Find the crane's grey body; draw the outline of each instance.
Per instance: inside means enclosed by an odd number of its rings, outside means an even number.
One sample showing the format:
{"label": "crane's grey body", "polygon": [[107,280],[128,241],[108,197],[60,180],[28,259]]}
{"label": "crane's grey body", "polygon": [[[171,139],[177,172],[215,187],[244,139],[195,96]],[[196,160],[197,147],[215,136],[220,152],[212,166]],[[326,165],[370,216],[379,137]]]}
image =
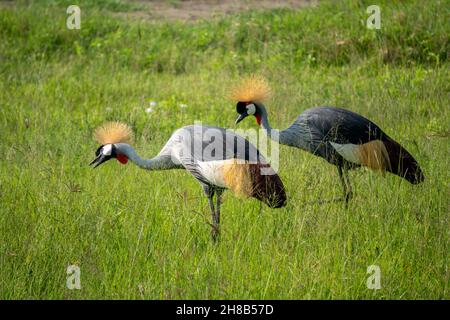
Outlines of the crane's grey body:
{"label": "crane's grey body", "polygon": [[[171,169],[184,168],[189,171],[192,175],[202,183],[213,188],[221,188],[221,185],[215,185],[206,177],[201,164],[206,162],[230,160],[233,159],[252,162],[250,163],[266,163],[266,160],[255,146],[241,136],[231,131],[218,127],[202,125],[189,125],[181,128],[175,131],[165,145],[154,159],[146,160],[141,160],[137,159],[137,164],[146,169]],[[134,153],[133,157],[138,156]]]}
{"label": "crane's grey body", "polygon": [[[234,132],[218,127],[199,125],[189,125],[176,130],[155,158],[147,159],[142,159],[128,143],[116,143],[112,148],[104,146],[109,154],[122,154],[141,168],[149,170],[185,169],[189,172],[200,182],[208,198],[213,220],[213,238],[217,238],[220,219],[220,206],[222,193],[228,187],[234,187],[234,184],[228,184],[227,176],[223,173],[224,167],[233,165],[236,161],[240,161],[247,166],[253,165],[257,167],[267,165],[265,158],[261,155],[257,148],[247,140]],[[285,205],[286,197],[283,184],[275,172],[273,177],[262,178],[258,175],[249,179],[256,183],[255,191],[248,194],[258,199],[273,207],[277,208]],[[262,193],[257,193],[256,187],[263,188]],[[216,194],[216,204],[213,203],[214,194]],[[277,194],[272,196],[268,193],[273,191]],[[278,202],[271,204],[274,199]],[[270,186],[268,182],[273,182]]]}
{"label": "crane's grey body", "polygon": [[279,139],[279,143],[299,148],[309,152],[324,159],[330,163],[337,166],[339,176],[344,192],[344,198],[347,203],[353,194],[351,185],[348,174],[348,169],[359,167],[361,165],[349,157],[344,157],[342,153],[338,152],[337,146],[360,144],[365,143],[373,139],[387,137],[373,122],[355,113],[348,110],[327,106],[308,109],[301,113],[291,126],[284,130],[273,133],[273,130],[269,124],[267,112],[264,106],[260,104],[259,108],[261,113],[263,127],[271,138],[278,135]]}
{"label": "crane's grey body", "polygon": [[[278,131],[279,139],[279,143],[290,146],[302,149],[323,158],[332,164],[348,168],[358,167],[360,164],[345,158],[336,150],[336,144],[340,145],[351,144],[362,144],[377,139],[390,139],[378,126],[369,120],[355,113],[348,110],[332,107],[325,107],[317,107],[305,110],[294,122],[291,126],[284,130]],[[264,107],[262,118],[262,125],[269,136],[274,137],[273,130],[268,122],[267,113]]]}
{"label": "crane's grey body", "polygon": [[243,137],[231,131],[218,127],[202,125],[189,125],[176,130],[169,139],[156,157],[149,159],[141,159],[136,153],[132,147],[127,144],[121,143],[115,145],[126,154],[129,159],[144,169],[152,170],[179,169],[184,168],[191,172],[200,182],[210,184],[210,182],[205,180],[200,170],[199,162],[217,161],[234,159],[253,162],[254,163],[267,163],[264,157],[256,147]]}
{"label": "crane's grey body", "polygon": [[322,158],[332,164],[336,165],[344,191],[344,197],[347,202],[352,195],[352,191],[347,171],[354,168],[364,165],[377,170],[387,170],[404,178],[413,184],[422,182],[424,177],[418,163],[409,152],[383,132],[377,125],[360,115],[351,111],[339,108],[325,106],[312,108],[305,111],[297,118],[291,126],[284,130],[272,129],[269,123],[267,112],[263,104],[256,102],[246,102],[240,101],[237,105],[237,111],[240,115],[236,121],[237,124],[249,115],[254,115],[257,119],[258,123],[263,127],[270,138],[282,144],[302,149]]}

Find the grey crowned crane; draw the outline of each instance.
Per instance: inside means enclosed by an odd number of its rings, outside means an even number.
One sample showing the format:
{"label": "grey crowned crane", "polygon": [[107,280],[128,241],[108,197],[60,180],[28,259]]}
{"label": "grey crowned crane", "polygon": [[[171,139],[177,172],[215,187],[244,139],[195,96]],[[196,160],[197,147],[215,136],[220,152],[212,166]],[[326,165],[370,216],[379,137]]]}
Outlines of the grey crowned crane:
{"label": "grey crowned crane", "polygon": [[[95,159],[90,163],[95,167],[113,158],[125,165],[129,160],[144,170],[184,169],[191,173],[199,182],[203,188],[208,200],[213,222],[212,236],[215,241],[219,234],[221,196],[225,189],[231,189],[234,193],[248,197],[253,197],[263,202],[272,208],[279,208],[286,205],[286,194],[282,181],[253,144],[242,137],[234,133],[218,127],[199,125],[192,125],[183,127],[175,131],[165,145],[157,155],[150,159],[144,159],[140,157],[129,143],[133,135],[132,130],[126,124],[118,122],[111,122],[105,124],[94,131],[94,137],[101,145],[95,153]],[[213,200],[214,194],[216,197],[215,206]]]}
{"label": "grey crowned crane", "polygon": [[363,166],[382,172],[388,171],[401,177],[413,184],[418,184],[424,180],[424,176],[417,162],[409,152],[380,129],[377,125],[360,115],[351,111],[334,107],[317,107],[309,109],[300,114],[293,124],[285,130],[272,129],[269,123],[267,111],[262,101],[270,94],[270,88],[264,78],[257,76],[251,76],[242,80],[240,84],[233,89],[231,98],[237,101],[237,111],[239,115],[236,120],[236,124],[251,114],[256,118],[257,124],[261,126],[270,138],[282,144],[302,149],[324,159],[337,167],[338,172],[344,193],[344,199],[347,203],[352,196],[352,190],[347,170]]}

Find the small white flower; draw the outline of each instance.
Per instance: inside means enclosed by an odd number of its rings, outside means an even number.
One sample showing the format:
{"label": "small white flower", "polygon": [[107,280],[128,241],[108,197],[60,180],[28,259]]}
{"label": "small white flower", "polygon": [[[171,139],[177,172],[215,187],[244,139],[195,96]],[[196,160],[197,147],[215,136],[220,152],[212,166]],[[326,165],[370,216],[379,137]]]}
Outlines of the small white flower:
{"label": "small white flower", "polygon": [[150,113],[153,112],[153,108],[151,107],[147,108],[145,110],[146,113]]}
{"label": "small white flower", "polygon": [[150,103],[150,107],[155,107],[157,104],[157,102],[155,101],[151,101]]}
{"label": "small white flower", "polygon": [[180,105],[179,103],[179,107],[182,108],[186,108],[189,106],[186,104],[181,103]]}

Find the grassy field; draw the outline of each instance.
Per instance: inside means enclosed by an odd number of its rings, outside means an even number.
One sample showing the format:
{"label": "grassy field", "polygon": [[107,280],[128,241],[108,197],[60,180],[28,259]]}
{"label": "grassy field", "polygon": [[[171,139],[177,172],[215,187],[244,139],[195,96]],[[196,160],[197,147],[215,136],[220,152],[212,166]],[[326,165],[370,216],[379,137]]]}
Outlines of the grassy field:
{"label": "grassy field", "polygon": [[[298,10],[282,9],[267,11],[256,10],[207,20],[185,22],[178,21],[123,19],[118,12],[140,10],[139,5],[115,0],[78,1],[82,11],[81,30],[66,29],[66,7],[74,1],[46,1],[0,2],[0,254],[0,299],[339,299],[449,299],[449,242],[450,72],[448,55],[450,51],[450,1],[380,1],[382,24],[380,31],[365,28],[367,1],[330,2]],[[319,204],[318,200],[342,194],[336,169],[321,159],[290,147],[280,146],[280,175],[288,191],[288,206],[274,211],[254,200],[243,201],[227,191],[222,209],[222,237],[219,245],[211,242],[208,205],[199,184],[185,171],[145,172],[131,164],[123,166],[113,160],[93,171],[88,165],[98,145],[92,140],[92,129],[107,120],[122,120],[132,125],[136,135],[134,146],[140,154],[150,157],[158,152],[175,128],[198,122],[232,128],[236,115],[234,102],[227,100],[227,87],[247,73],[262,73],[271,83],[274,95],[267,103],[273,127],[286,128],[304,109],[319,105],[333,105],[353,110],[371,119],[418,158],[427,180],[416,187],[393,175],[382,176],[364,169],[351,172],[355,195],[348,208],[341,203]],[[75,264],[81,267],[81,290],[66,289],[66,267]],[[366,285],[368,265],[378,265],[381,270],[381,290],[369,290]],[[244,121],[239,128],[256,128],[254,121]],[[152,100],[158,102],[151,113],[145,112]]]}

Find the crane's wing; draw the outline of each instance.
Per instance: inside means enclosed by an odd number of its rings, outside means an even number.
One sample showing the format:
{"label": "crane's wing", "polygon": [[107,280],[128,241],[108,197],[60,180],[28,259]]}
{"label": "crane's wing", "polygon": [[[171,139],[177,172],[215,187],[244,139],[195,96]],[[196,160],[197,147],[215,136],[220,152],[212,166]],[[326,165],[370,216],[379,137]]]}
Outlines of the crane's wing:
{"label": "crane's wing", "polygon": [[408,151],[392,139],[375,124],[371,121],[360,115],[351,111],[343,109],[331,107],[318,107],[304,111],[299,117],[296,122],[297,125],[301,124],[309,130],[311,142],[311,152],[320,155],[332,163],[337,164],[342,164],[342,158],[347,161],[356,165],[363,165],[376,170],[386,170],[402,177],[413,183],[418,183],[423,181],[423,175],[416,161]]}
{"label": "crane's wing", "polygon": [[231,189],[236,193],[254,197],[273,207],[284,206],[286,201],[284,187],[279,177],[256,147],[246,139],[232,131],[217,127],[198,125],[193,125],[181,128],[175,132],[162,152],[169,152],[197,179],[202,183]]}
{"label": "crane's wing", "polygon": [[378,126],[369,120],[362,116],[349,110],[331,107],[316,107],[303,112],[299,118],[305,119],[308,125],[311,130],[312,138],[318,140],[323,140],[341,144],[363,144],[375,140],[383,140],[388,137]]}
{"label": "crane's wing", "polygon": [[176,130],[160,153],[166,154],[170,154],[184,166],[193,173],[195,177],[201,180],[201,175],[198,171],[198,163],[203,162],[222,161],[234,159],[244,162],[245,161],[252,163],[266,163],[266,160],[256,147],[246,139],[230,130],[218,127],[199,125],[191,125]]}
{"label": "crane's wing", "polygon": [[[356,165],[361,164],[355,159],[354,152],[354,147],[376,140],[388,138],[377,125],[365,118],[355,113],[348,110],[331,107],[316,107],[303,112],[290,127],[280,133],[280,139],[283,144],[299,147],[325,159],[331,163],[342,166],[344,159]],[[345,152],[338,146],[345,146]]]}
{"label": "crane's wing", "polygon": [[[238,158],[256,161],[261,160],[257,157],[265,158],[259,152],[256,147],[243,137],[230,130],[218,127],[199,125],[189,125],[181,128],[175,131],[159,154],[171,154],[173,148],[182,145],[188,147],[190,157],[196,160],[215,160],[233,158]],[[230,143],[234,141],[233,145]]]}

